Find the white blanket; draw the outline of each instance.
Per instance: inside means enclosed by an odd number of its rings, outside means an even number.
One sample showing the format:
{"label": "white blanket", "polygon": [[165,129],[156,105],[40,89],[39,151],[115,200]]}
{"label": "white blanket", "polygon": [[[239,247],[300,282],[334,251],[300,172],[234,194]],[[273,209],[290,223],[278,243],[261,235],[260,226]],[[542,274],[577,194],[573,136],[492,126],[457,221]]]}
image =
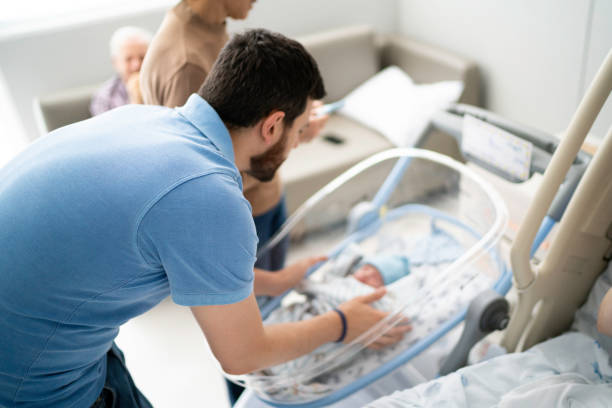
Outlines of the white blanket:
{"label": "white blanket", "polygon": [[597,340],[608,353],[612,356],[612,337],[606,336],[598,331],[596,327],[597,318],[599,306],[604,296],[612,286],[612,262],[608,267],[598,278],[593,286],[585,303],[576,313],[574,321],[572,326],[572,330],[576,330],[586,334]]}
{"label": "white blanket", "polygon": [[505,355],[470,367],[465,368],[434,381],[428,382],[374,401],[368,407],[385,408],[408,407],[463,407],[467,408],[492,407],[516,408],[523,407],[609,407],[612,402],[612,367],[609,354],[593,339],[581,333],[568,333],[535,346],[526,352]]}

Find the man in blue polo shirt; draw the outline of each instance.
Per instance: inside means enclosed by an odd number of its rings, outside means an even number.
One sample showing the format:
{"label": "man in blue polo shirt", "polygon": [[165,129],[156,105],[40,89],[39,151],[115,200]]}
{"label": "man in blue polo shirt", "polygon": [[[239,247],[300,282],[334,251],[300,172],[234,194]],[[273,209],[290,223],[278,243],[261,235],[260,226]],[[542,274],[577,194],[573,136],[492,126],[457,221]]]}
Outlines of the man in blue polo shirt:
{"label": "man in blue polo shirt", "polygon": [[[58,130],[42,137],[0,171],[0,406],[65,407],[108,406],[150,406],[135,387],[113,342],[121,324],[153,307],[170,293],[174,302],[190,307],[219,362],[228,373],[243,373],[298,357],[329,341],[351,341],[386,315],[367,304],[383,296],[384,290],[346,302],[338,310],[307,321],[263,327],[254,296],[279,290],[276,274],[253,270],[257,240],[249,203],[242,196],[240,170],[262,180],[271,179],[307,125],[313,100],[324,97],[324,88],[315,62],[299,43],[263,30],[251,30],[236,36],[226,46],[201,89],[180,109],[130,105]],[[318,259],[309,259],[285,272],[285,286]],[[395,329],[386,337],[386,344],[399,340],[404,329]]]}

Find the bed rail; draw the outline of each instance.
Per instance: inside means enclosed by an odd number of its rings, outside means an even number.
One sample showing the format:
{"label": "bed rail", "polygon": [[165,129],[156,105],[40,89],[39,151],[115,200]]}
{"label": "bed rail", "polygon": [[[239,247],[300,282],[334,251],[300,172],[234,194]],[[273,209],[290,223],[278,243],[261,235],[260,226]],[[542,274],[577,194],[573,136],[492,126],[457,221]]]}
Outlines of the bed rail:
{"label": "bed rail", "polygon": [[612,172],[612,129],[608,133],[585,173],[560,223],[558,232],[546,257],[539,265],[533,265],[530,260],[531,247],[539,227],[577,154],[587,134],[612,90],[612,50],[607,56],[577,109],[543,177],[539,189],[530,205],[511,249],[510,258],[518,295],[518,301],[502,344],[510,351],[526,349],[547,338],[559,334],[568,328],[572,321],[574,312],[583,302],[596,277],[609,261],[612,215],[610,209],[612,197],[612,181],[609,176]]}

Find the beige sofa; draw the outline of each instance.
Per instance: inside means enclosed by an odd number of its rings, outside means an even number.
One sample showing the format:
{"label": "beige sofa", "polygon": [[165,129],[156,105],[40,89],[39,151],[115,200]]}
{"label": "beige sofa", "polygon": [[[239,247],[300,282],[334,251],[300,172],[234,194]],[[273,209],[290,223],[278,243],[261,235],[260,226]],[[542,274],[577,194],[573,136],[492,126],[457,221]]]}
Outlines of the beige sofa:
{"label": "beige sofa", "polygon": [[[325,101],[331,102],[338,100],[383,68],[392,65],[398,66],[408,73],[416,83],[427,83],[445,80],[463,80],[464,90],[459,102],[480,106],[480,77],[476,66],[473,62],[447,51],[415,41],[400,35],[381,35],[365,25],[340,29],[300,38],[300,40],[313,55],[318,62],[328,94]],[[379,151],[393,147],[389,141],[380,134],[352,120],[340,115],[332,115],[320,137],[297,148],[282,167],[281,172],[284,181],[289,212],[293,212],[298,206],[332,179],[359,161]],[[438,151],[460,160],[461,156],[454,140],[440,133],[430,133],[423,147]],[[328,135],[332,136],[336,143],[329,141]]]}
{"label": "beige sofa", "polygon": [[[463,80],[465,89],[459,102],[479,105],[480,78],[475,64],[450,52],[397,35],[380,35],[367,26],[353,26],[302,37],[301,41],[317,60],[328,92],[327,101],[336,101],[388,65],[397,65],[407,72],[417,83],[426,83],[444,80]],[[339,115],[333,115],[319,138],[298,148],[282,167],[281,173],[284,180],[289,211],[293,212],[298,206],[333,178],[359,161],[377,152],[392,147],[386,138],[354,121]],[[98,86],[87,86],[68,90],[38,98],[33,103],[41,135],[57,128],[89,117],[89,99]],[[431,134],[425,146],[460,159],[455,142],[442,134]],[[341,144],[329,141],[330,135]]]}

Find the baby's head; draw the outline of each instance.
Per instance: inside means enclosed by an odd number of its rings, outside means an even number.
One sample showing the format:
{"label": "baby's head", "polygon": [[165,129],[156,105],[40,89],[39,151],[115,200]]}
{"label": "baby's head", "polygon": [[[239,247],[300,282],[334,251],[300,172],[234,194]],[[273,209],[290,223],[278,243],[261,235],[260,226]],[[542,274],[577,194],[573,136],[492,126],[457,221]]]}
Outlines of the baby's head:
{"label": "baby's head", "polygon": [[354,272],[353,277],[359,281],[365,284],[376,288],[384,286],[384,281],[381,274],[377,268],[370,264],[363,264]]}
{"label": "baby's head", "polygon": [[397,255],[380,255],[378,256],[368,257],[363,260],[358,268],[353,275],[354,278],[365,284],[376,288],[387,285],[409,274],[410,272],[410,263],[408,257]]}

